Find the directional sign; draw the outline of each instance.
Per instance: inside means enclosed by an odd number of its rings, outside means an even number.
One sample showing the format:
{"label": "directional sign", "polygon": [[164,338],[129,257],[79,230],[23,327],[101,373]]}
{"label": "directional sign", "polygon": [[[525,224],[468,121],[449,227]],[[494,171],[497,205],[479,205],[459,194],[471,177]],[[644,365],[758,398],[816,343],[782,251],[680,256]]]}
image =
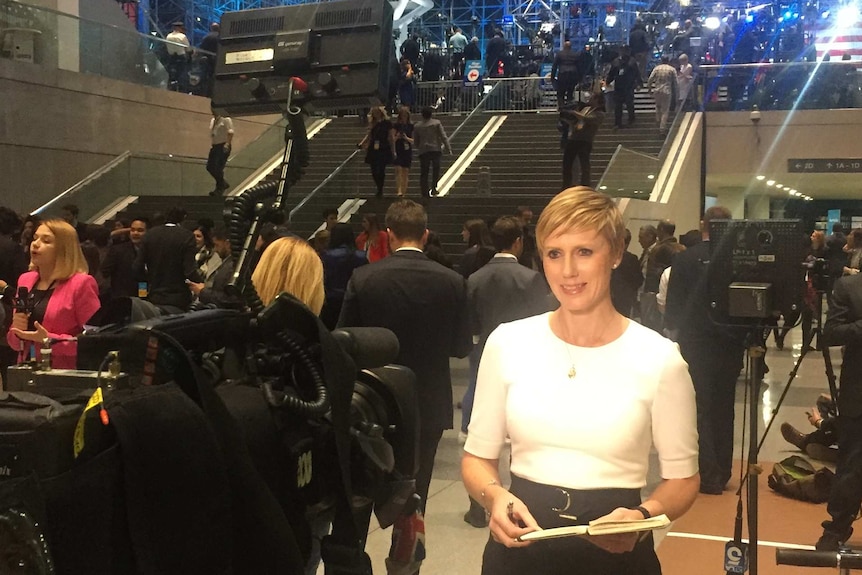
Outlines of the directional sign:
{"label": "directional sign", "polygon": [[474,87],[480,85],[482,81],[483,68],[483,64],[481,60],[468,60],[465,64],[465,72],[463,82],[464,87]]}
{"label": "directional sign", "polygon": [[793,173],[862,173],[862,158],[819,158],[815,159],[788,159],[788,172]]}

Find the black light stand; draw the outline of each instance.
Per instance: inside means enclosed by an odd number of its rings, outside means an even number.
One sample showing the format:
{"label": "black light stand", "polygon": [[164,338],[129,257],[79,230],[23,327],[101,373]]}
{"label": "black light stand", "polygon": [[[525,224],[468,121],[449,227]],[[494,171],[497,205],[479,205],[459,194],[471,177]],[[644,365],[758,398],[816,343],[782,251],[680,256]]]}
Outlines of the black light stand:
{"label": "black light stand", "polygon": [[[734,526],[734,536],[731,543],[740,551],[739,555],[742,556],[742,520],[743,516],[742,493],[747,485],[748,570],[751,575],[757,575],[758,507],[758,477],[763,471],[758,462],[759,447],[758,440],[758,417],[761,382],[763,375],[763,359],[765,352],[765,345],[762,326],[751,328],[746,355],[748,365],[746,371],[746,390],[749,395],[749,442],[746,472],[742,476],[737,493],[738,501]],[[726,574],[742,573],[744,571],[727,569]],[[726,556],[731,553],[729,547],[726,551]]]}

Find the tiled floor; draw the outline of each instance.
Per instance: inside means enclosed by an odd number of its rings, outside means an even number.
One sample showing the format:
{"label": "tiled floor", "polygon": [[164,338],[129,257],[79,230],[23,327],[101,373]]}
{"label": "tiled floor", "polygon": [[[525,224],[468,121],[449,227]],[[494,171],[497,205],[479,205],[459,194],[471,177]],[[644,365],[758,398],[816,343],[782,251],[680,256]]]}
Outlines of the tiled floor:
{"label": "tiled floor", "polygon": [[[426,541],[428,556],[422,567],[422,575],[475,575],[480,572],[481,556],[488,534],[487,529],[475,529],[462,520],[469,503],[459,475],[460,451],[455,430],[444,433],[437,456],[426,515]],[[774,424],[765,440],[759,459],[767,464],[759,482],[762,497],[774,500],[772,504],[762,506],[761,523],[799,521],[800,528],[775,532],[787,540],[777,542],[812,546],[819,532],[819,522],[826,518],[825,505],[786,502],[772,494],[765,483],[772,463],[797,452],[780,436],[779,425],[786,420],[802,431],[811,431],[804,411],[812,406],[818,394],[828,391],[823,356],[812,351],[804,358],[796,377],[789,387]],[[682,524],[685,532],[669,537],[660,554],[665,565],[665,575],[723,573],[723,542],[708,544],[685,534],[708,534],[729,537],[732,532],[735,502],[730,491],[721,496],[701,496],[688,519],[684,517],[675,526]],[[762,407],[758,410],[761,433],[772,414],[778,407],[777,403],[787,384],[788,377],[800,355],[801,331],[797,327],[788,334],[783,351],[776,350],[774,342],[770,337],[766,360],[770,370],[764,379],[768,386],[762,394]],[[384,559],[388,552],[391,532],[372,525],[367,546],[376,573],[385,574]],[[818,570],[774,566],[774,549],[760,546],[760,573],[818,573]],[[743,456],[740,449],[744,406],[744,380],[741,376],[737,392],[736,457]],[[452,360],[456,398],[461,398],[466,384],[467,360]],[[836,370],[840,369],[840,348],[830,350]],[[461,412],[456,410],[456,428]],[[727,499],[722,506],[715,502]],[[794,511],[785,515],[784,509]],[[715,554],[705,558],[704,553]]]}

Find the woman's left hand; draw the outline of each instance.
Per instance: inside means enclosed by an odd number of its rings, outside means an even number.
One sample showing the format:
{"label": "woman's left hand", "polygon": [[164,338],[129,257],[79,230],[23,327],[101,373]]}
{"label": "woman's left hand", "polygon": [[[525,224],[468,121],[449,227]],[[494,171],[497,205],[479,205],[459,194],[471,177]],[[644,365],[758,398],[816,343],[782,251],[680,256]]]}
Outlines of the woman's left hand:
{"label": "woman's left hand", "polygon": [[31,331],[27,330],[23,330],[15,327],[10,328],[13,334],[17,336],[19,339],[29,341],[40,342],[49,337],[48,331],[38,322],[34,322],[35,327],[36,329]]}
{"label": "woman's left hand", "polygon": [[[600,548],[611,553],[623,553],[632,551],[639,539],[640,532],[635,532],[631,533],[615,534],[609,535],[591,536],[587,538],[588,541]],[[609,514],[598,519],[601,520],[638,520],[643,519],[643,515],[640,511],[623,508],[617,508]]]}

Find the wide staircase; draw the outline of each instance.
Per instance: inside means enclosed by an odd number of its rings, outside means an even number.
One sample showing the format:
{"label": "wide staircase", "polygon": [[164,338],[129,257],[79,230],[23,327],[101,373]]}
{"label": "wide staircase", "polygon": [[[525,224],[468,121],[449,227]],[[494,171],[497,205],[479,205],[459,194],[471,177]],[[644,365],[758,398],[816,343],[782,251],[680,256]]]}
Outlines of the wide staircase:
{"label": "wide staircase", "polygon": [[[509,115],[498,131],[461,177],[446,197],[433,199],[428,206],[430,228],[439,234],[447,255],[457,264],[465,248],[461,235],[464,222],[471,218],[482,218],[490,221],[501,215],[512,215],[520,205],[531,208],[537,218],[542,209],[561,188],[562,172],[562,153],[560,149],[560,134],[557,128],[558,117],[557,113],[523,113]],[[596,185],[619,145],[638,152],[658,156],[665,139],[659,134],[653,114],[638,112],[635,124],[618,131],[613,130],[613,118],[610,114],[596,136],[591,157],[593,185]],[[490,194],[478,193],[480,185],[484,186],[480,172],[488,172],[490,180]]]}
{"label": "wide staircase", "polygon": [[[445,196],[428,200],[429,227],[439,235],[445,251],[457,266],[465,247],[461,235],[464,221],[476,217],[491,221],[501,215],[513,214],[519,206],[529,207],[537,218],[545,205],[561,188],[561,154],[557,112],[508,113],[504,122]],[[289,229],[302,237],[310,237],[322,222],[321,212],[327,208],[337,208],[352,198],[360,199],[357,213],[350,220],[358,230],[363,213],[383,214],[395,197],[394,167],[389,169],[383,200],[375,199],[376,190],[362,151],[355,148],[367,129],[354,117],[334,118],[309,141],[311,160],[300,181],[288,190],[283,207],[290,213]],[[595,140],[592,155],[592,183],[597,184],[620,145],[628,151],[658,157],[665,140],[658,132],[653,113],[639,110],[634,125],[614,131],[612,114],[608,114]],[[231,199],[194,196],[142,196],[127,211],[132,214],[150,214],[180,203],[189,211],[189,221],[206,218],[221,222],[224,206]],[[447,170],[493,116],[500,114],[479,111],[469,116],[439,116],[451,139],[454,155],[443,155],[441,175]],[[419,161],[415,156],[407,196],[419,199]],[[280,167],[276,167],[264,180],[280,177]]]}
{"label": "wide staircase", "polygon": [[[302,237],[309,237],[322,223],[321,212],[327,208],[337,208],[346,200],[357,197],[366,200],[366,211],[377,211],[384,213],[395,193],[394,167],[389,169],[383,200],[374,199],[376,188],[371,177],[369,167],[364,161],[365,152],[356,148],[367,128],[360,124],[355,116],[333,119],[309,141],[310,163],[303,171],[301,180],[288,188],[283,206],[290,213],[302,202],[302,206],[293,213],[289,225],[291,230]],[[157,212],[165,213],[171,206],[181,205],[187,210],[189,223],[205,217],[216,222],[222,221],[224,206],[232,199],[206,196],[149,195],[142,196],[117,216],[126,217],[135,215],[150,216]],[[443,157],[442,167],[444,171],[475,136],[484,124],[485,117],[476,114],[451,139],[454,155]],[[440,120],[448,134],[452,134],[466,120],[465,116],[441,116]],[[414,199],[418,198],[419,166],[418,158],[414,156],[413,167],[410,174],[409,193]],[[282,170],[279,164],[260,181],[278,181]],[[309,199],[304,201],[317,187],[321,188]],[[328,178],[325,186],[320,186]]]}

